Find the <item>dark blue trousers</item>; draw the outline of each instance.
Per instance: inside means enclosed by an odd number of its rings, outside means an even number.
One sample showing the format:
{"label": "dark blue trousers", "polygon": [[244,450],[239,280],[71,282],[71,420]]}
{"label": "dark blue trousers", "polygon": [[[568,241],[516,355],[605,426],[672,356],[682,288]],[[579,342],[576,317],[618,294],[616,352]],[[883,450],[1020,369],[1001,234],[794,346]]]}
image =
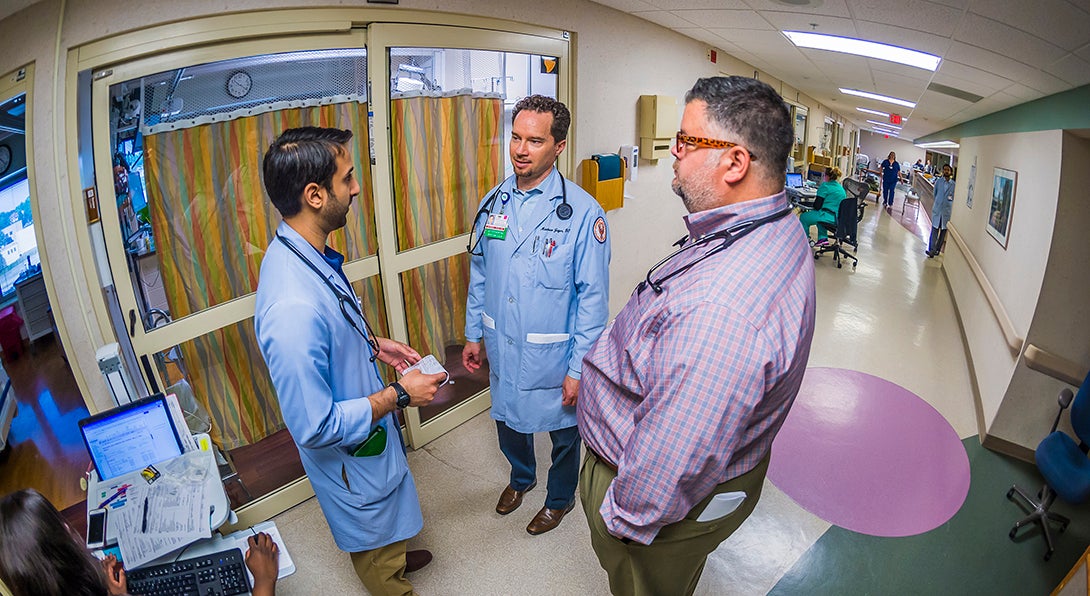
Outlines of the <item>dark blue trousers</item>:
{"label": "dark blue trousers", "polygon": [[896,184],[896,180],[889,182],[884,180],[882,184],[882,188],[883,204],[886,206],[892,206],[894,199],[894,195]]}
{"label": "dark blue trousers", "polygon": [[[545,506],[551,509],[564,509],[573,501],[578,478],[580,461],[580,437],[576,426],[549,432],[552,441],[551,464],[548,476],[547,496]],[[501,421],[497,421],[498,436],[500,449],[511,464],[510,485],[515,490],[524,490],[536,480],[536,461],[534,450],[533,434],[521,433],[509,428]]]}

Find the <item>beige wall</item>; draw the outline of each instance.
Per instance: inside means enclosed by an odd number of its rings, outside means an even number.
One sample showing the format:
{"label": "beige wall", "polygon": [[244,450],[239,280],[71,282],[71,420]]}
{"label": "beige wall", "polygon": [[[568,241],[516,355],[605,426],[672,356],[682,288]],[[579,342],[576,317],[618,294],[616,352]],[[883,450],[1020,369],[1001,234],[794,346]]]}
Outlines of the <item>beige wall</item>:
{"label": "beige wall", "polygon": [[[1050,262],[1060,194],[1060,170],[1063,132],[1056,130],[961,139],[961,159],[951,224],[964,241],[966,251],[975,258],[1007,314],[1016,334],[1023,339],[1034,334],[1040,308],[1046,296],[1041,292],[1045,271]],[[1040,419],[1054,416],[1052,409],[1026,408],[1029,388],[1025,381],[1014,382],[1016,370],[1023,366],[1018,355],[1009,348],[994,314],[968,265],[966,256],[954,242],[948,242],[944,266],[956,302],[971,357],[988,434],[1033,449],[1048,425],[1041,426]],[[1015,200],[1006,250],[987,233],[986,224],[991,198],[994,167],[1017,170]],[[977,165],[973,208],[965,205],[971,166],[975,157]]]}
{"label": "beige wall", "polygon": [[[116,0],[44,0],[0,22],[0,73],[33,61],[37,67],[31,125],[35,134],[36,191],[43,218],[44,252],[48,252],[51,300],[61,322],[62,334],[71,363],[82,372],[84,393],[101,407],[110,403],[93,355],[97,347],[112,340],[110,329],[99,330],[93,301],[100,300],[99,282],[84,270],[73,236],[77,226],[85,226],[82,206],[74,208],[69,191],[67,146],[75,141],[65,138],[65,62],[68,50],[96,40],[158,24],[179,21],[179,28],[192,26],[181,21],[233,11],[333,5],[368,7],[363,2],[308,2],[304,0],[232,0],[226,3],[195,0],[155,0],[138,3]],[[402,0],[395,10],[435,10],[516,21],[575,32],[574,54],[575,68],[573,137],[569,147],[576,163],[594,153],[616,151],[620,145],[636,143],[636,101],[640,94],[666,94],[681,98],[697,78],[725,73],[752,75],[754,68],[720,51],[717,65],[706,59],[707,45],[637,18],[585,0],[569,0],[558,3],[514,3],[503,0]],[[671,244],[684,233],[682,204],[671,191],[672,158],[653,163],[641,161],[637,182],[629,183],[625,208],[609,213],[613,250],[610,309],[616,314],[649,266],[668,252]],[[819,125],[828,109],[763,72],[759,77],[811,108],[811,122]]]}
{"label": "beige wall", "polygon": [[869,131],[862,131],[860,137],[861,152],[872,159],[871,169],[877,169],[878,164],[887,157],[890,151],[895,151],[898,162],[914,164],[916,160],[925,158],[925,150],[915,146],[912,142],[892,137],[889,138]]}

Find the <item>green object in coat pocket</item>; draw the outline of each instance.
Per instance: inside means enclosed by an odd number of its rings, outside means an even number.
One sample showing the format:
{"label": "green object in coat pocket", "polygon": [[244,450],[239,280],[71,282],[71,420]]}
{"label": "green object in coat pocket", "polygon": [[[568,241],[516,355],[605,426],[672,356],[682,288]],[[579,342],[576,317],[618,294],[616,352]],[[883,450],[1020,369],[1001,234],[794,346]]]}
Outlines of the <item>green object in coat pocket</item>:
{"label": "green object in coat pocket", "polygon": [[379,455],[384,452],[387,442],[387,432],[384,425],[378,424],[371,432],[366,439],[352,450],[352,455],[356,457],[366,457]]}

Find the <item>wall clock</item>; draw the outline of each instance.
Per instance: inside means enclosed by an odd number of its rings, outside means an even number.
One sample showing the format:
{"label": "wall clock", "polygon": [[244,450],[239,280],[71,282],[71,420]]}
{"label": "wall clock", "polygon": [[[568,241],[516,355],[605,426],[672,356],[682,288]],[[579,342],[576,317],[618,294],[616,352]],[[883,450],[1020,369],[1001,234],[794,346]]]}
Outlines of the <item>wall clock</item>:
{"label": "wall clock", "polygon": [[248,95],[252,87],[252,77],[247,71],[237,71],[228,78],[226,85],[226,91],[232,97],[240,99]]}

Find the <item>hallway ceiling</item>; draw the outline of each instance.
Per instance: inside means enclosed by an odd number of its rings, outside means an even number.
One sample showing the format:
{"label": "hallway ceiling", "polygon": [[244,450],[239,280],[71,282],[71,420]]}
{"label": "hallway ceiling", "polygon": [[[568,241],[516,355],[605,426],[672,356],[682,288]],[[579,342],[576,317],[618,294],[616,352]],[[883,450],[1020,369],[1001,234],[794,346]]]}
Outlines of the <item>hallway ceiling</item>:
{"label": "hallway ceiling", "polygon": [[[869,128],[866,119],[884,120],[855,110],[858,106],[906,116],[901,139],[917,138],[1025,102],[1090,83],[1090,0],[774,0],[593,0],[602,4],[664,26],[743,60],[817,100],[859,126]],[[939,55],[943,60],[935,72],[870,58],[795,47],[780,30],[807,31],[870,40]],[[915,109],[840,94],[838,87],[853,88],[917,102]],[[952,91],[980,97],[977,101],[951,96]]]}

